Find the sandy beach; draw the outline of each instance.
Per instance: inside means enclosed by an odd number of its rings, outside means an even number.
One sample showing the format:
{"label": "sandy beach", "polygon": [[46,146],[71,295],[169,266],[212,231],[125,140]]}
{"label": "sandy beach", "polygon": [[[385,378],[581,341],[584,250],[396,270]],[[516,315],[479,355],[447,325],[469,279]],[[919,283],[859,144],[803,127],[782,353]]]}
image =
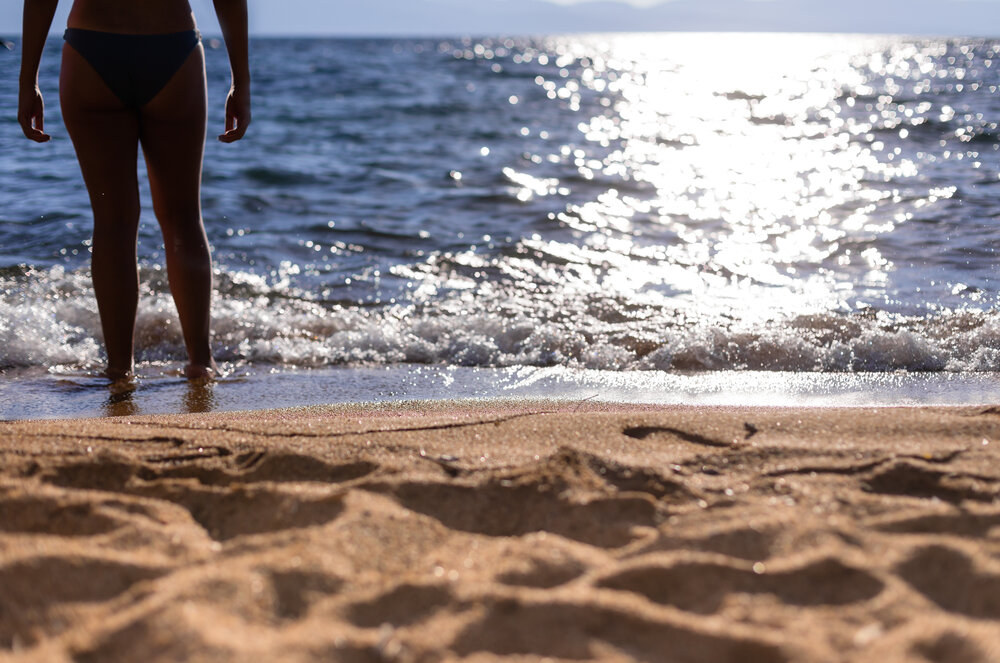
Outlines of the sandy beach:
{"label": "sandy beach", "polygon": [[975,663],[1000,660],[1000,408],[823,409],[651,407],[539,402],[431,403],[384,406],[341,406],[257,412],[0,423],[0,660],[24,662],[203,661],[645,661],[724,662],[918,661]]}

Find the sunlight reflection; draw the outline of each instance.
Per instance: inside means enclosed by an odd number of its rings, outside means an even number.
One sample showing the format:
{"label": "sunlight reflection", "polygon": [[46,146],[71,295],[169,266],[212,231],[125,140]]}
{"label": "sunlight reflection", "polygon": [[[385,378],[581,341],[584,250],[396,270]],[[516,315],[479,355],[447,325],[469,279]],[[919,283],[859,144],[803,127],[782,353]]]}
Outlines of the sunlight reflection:
{"label": "sunlight reflection", "polygon": [[[933,76],[933,56],[911,45],[888,54],[881,40],[807,35],[783,35],[770,40],[757,35],[650,35],[556,38],[546,44],[560,70],[534,79],[549,99],[578,112],[586,94],[596,95],[601,112],[578,123],[585,147],[568,144],[541,159],[573,162],[582,180],[623,181],[652,187],[653,195],[631,197],[612,186],[590,203],[570,205],[554,217],[568,228],[591,236],[574,252],[598,251],[605,270],[594,286],[630,294],[640,290],[665,292],[675,304],[697,301],[746,320],[792,312],[821,311],[841,307],[856,286],[884,286],[892,266],[870,242],[911,218],[902,210],[887,218],[884,210],[901,206],[901,195],[882,184],[918,175],[914,162],[871,134],[922,121],[933,110],[928,103],[900,105],[889,95],[880,96],[861,116],[846,112],[871,92],[869,76]],[[557,180],[507,171],[522,200],[565,190]],[[635,258],[647,244],[656,247],[650,259],[609,260],[608,253]],[[636,232],[636,218],[660,227],[660,232]],[[908,201],[913,207],[934,202],[936,194]],[[889,91],[900,87],[889,80]]]}

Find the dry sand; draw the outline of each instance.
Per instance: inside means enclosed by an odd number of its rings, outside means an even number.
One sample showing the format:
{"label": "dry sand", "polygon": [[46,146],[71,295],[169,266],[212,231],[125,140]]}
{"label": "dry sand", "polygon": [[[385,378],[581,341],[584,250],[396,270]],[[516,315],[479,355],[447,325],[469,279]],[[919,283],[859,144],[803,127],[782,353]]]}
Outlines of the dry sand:
{"label": "dry sand", "polygon": [[638,661],[732,662],[918,661],[1000,662],[1000,409],[806,409],[652,408],[540,403],[440,404],[338,407],[263,412],[0,423],[0,660],[29,662],[206,661]]}

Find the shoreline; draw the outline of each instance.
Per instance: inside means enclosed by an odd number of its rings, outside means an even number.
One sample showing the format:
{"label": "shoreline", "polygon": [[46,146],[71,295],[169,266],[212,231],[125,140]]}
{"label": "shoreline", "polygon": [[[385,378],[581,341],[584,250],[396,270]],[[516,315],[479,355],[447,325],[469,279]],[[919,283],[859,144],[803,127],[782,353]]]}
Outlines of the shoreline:
{"label": "shoreline", "polygon": [[406,364],[389,366],[347,367],[271,372],[246,369],[209,384],[195,384],[169,373],[169,367],[157,367],[153,374],[141,374],[133,390],[111,393],[107,380],[83,373],[8,375],[0,383],[0,420],[26,420],[182,413],[226,412],[361,402],[392,404],[408,401],[444,402],[460,394],[469,404],[505,399],[619,403],[624,405],[685,406],[761,406],[782,405],[791,407],[900,406],[985,406],[1000,403],[1000,383],[995,374],[943,373],[828,373],[760,371],[609,371],[561,367],[529,367],[486,368]]}
{"label": "shoreline", "polygon": [[264,411],[0,422],[0,661],[252,660],[311,661],[540,660],[680,661],[897,661],[996,660],[1000,650],[1000,407],[870,408],[649,406],[516,400],[481,403],[450,401],[340,405]]}

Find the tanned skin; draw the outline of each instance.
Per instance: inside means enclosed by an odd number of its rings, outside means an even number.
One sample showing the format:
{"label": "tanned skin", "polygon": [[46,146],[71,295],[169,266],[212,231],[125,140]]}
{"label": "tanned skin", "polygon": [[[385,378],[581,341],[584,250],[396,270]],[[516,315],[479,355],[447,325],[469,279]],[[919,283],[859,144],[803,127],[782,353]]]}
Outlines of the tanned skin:
{"label": "tanned skin", "polygon": [[[140,146],[146,162],[155,214],[163,234],[170,287],[178,312],[188,356],[185,375],[193,379],[213,377],[218,371],[210,350],[211,255],[201,216],[201,179],[207,112],[204,51],[200,43],[169,82],[150,102],[138,109],[127,108],[76,50],[64,43],[59,88],[63,121],[74,145],[93,210],[92,276],[108,358],[106,374],[111,380],[129,379],[134,369],[134,333],[139,290],[136,247],[140,207],[136,163]],[[172,33],[196,28],[188,0],[74,0],[67,27],[130,34]],[[18,120],[27,138],[41,143],[51,139],[44,129],[44,104],[37,80],[41,53],[59,0],[25,0],[23,19],[23,52],[20,75]],[[225,127],[218,139],[229,144],[242,138],[250,124],[251,114],[246,0],[213,0],[229,54],[233,82],[225,106]]]}

